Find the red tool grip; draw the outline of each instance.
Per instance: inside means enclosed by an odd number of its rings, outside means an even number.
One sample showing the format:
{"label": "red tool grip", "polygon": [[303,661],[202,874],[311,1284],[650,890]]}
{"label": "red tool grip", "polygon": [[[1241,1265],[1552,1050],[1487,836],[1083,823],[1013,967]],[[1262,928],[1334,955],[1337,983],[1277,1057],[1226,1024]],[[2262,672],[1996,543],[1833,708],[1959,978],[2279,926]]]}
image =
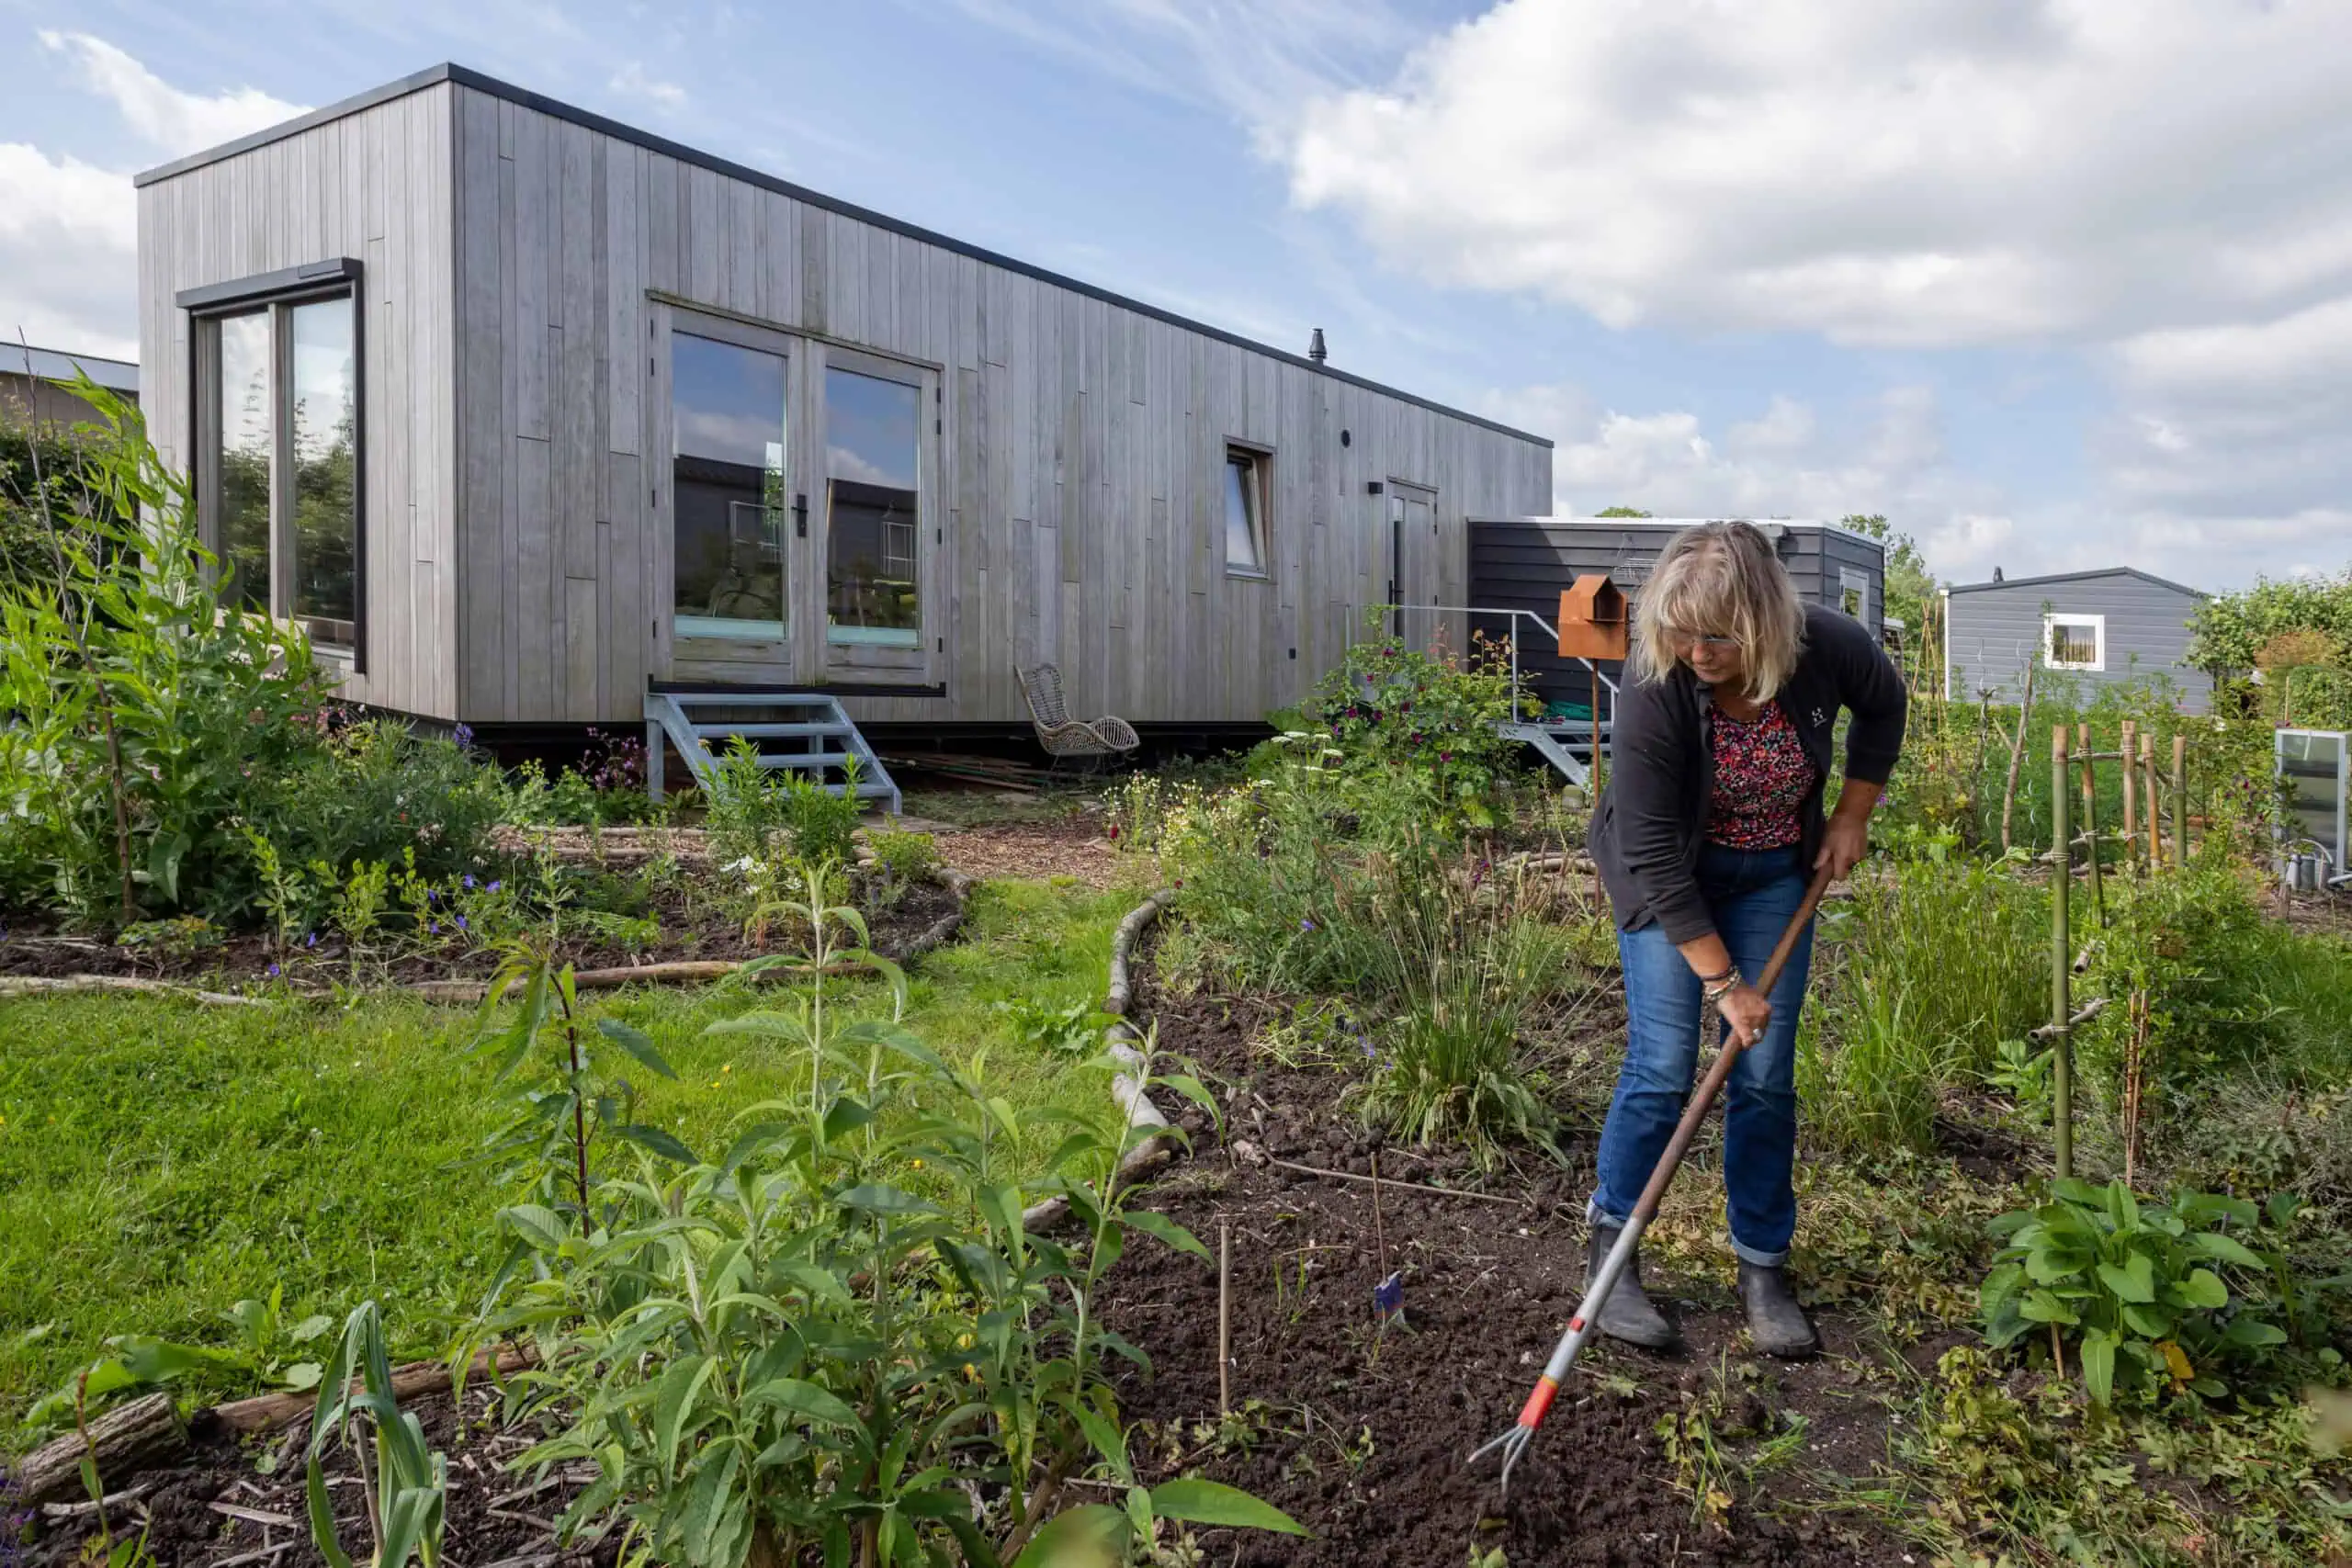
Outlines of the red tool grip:
{"label": "red tool grip", "polygon": [[1530,1395],[1518,1418],[1518,1427],[1532,1429],[1539,1426],[1554,1399],[1560,1385],[1547,1375],[1541,1378]]}

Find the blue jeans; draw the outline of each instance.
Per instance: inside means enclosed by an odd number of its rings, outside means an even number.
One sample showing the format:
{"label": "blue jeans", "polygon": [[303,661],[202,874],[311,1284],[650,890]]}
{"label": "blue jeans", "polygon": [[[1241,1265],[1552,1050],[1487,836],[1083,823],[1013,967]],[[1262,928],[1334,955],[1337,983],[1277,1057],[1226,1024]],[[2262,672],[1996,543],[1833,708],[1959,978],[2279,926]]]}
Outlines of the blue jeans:
{"label": "blue jeans", "polygon": [[[1588,1220],[1620,1228],[1627,1222],[1668,1142],[1693,1086],[1702,1023],[1702,986],[1689,964],[1656,923],[1618,936],[1628,1009],[1628,1047],[1598,1152],[1598,1187],[1588,1207]],[[1725,1087],[1724,1178],[1733,1251],[1748,1263],[1779,1267],[1785,1259],[1796,1220],[1792,1177],[1797,1127],[1793,1066],[1800,1010],[1809,975],[1814,930],[1809,922],[1770,998],[1773,1014],[1765,1034],[1737,1059]],[[1752,983],[1804,897],[1806,881],[1796,849],[1748,852],[1707,843],[1698,865],[1699,885],[1734,963]]]}

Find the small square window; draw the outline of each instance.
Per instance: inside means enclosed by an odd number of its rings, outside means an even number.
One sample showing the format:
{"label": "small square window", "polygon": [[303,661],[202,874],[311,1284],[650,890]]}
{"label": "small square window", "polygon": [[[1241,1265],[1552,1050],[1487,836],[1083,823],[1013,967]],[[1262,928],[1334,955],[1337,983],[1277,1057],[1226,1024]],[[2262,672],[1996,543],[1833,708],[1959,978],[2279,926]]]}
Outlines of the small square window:
{"label": "small square window", "polygon": [[1863,573],[1848,569],[1841,569],[1839,575],[1839,607],[1846,615],[1859,621],[1868,621],[1868,579]]}
{"label": "small square window", "polygon": [[1226,457],[1224,486],[1226,520],[1226,565],[1228,575],[1261,579],[1268,576],[1265,525],[1269,456],[1243,448],[1228,446]]}
{"label": "small square window", "polygon": [[2052,613],[2044,616],[2044,649],[2050,669],[2098,671],[2105,670],[2104,615],[2071,615]]}

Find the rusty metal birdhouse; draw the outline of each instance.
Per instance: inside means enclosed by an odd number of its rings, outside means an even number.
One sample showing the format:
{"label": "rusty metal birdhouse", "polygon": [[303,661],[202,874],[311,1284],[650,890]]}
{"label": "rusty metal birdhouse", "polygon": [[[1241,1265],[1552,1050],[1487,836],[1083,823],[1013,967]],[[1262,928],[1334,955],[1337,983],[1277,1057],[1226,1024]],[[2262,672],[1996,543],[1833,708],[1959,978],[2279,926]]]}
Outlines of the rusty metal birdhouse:
{"label": "rusty metal birdhouse", "polygon": [[1605,573],[1579,576],[1561,596],[1558,628],[1560,657],[1600,660],[1623,660],[1628,653],[1628,603],[1625,595]]}

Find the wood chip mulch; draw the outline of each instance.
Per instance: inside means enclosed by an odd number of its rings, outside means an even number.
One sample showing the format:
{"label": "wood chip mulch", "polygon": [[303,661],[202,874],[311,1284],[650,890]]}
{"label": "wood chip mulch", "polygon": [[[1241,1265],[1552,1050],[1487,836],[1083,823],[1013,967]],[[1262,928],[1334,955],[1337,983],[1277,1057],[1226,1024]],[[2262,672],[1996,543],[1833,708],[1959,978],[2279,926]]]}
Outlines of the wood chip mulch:
{"label": "wood chip mulch", "polygon": [[1057,821],[1010,823],[937,834],[937,850],[945,863],[976,877],[1040,880],[1067,877],[1100,892],[1139,878],[1134,863],[1123,861],[1098,818],[1080,817]]}

